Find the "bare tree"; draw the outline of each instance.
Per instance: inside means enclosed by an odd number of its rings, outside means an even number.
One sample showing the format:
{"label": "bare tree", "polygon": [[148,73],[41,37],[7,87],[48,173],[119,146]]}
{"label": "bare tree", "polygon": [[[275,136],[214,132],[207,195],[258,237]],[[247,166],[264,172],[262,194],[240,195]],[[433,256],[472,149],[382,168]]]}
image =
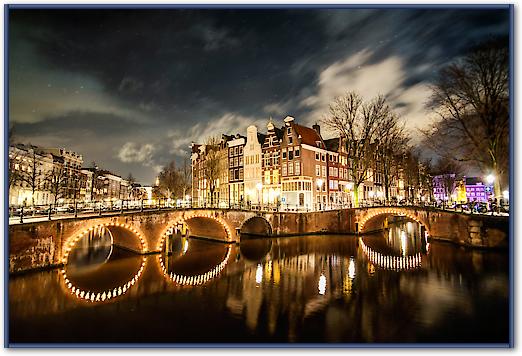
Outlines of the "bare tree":
{"label": "bare tree", "polygon": [[438,80],[433,87],[433,93],[429,106],[435,110],[440,119],[428,129],[423,131],[431,148],[443,157],[477,165],[485,174],[493,173],[496,177],[494,185],[496,197],[501,195],[501,182],[507,182],[509,157],[509,91],[508,87],[509,69],[509,55],[507,41],[498,39],[489,41],[474,48],[461,60],[443,69]]}
{"label": "bare tree", "polygon": [[186,159],[185,159],[181,168],[180,166],[179,173],[179,184],[180,192],[182,199],[184,199],[186,195],[191,189],[192,176],[191,166],[188,160]]}
{"label": "bare tree", "polygon": [[407,150],[409,138],[408,134],[406,132],[404,123],[400,123],[398,115],[390,114],[379,126],[377,135],[379,144],[378,151],[379,149],[378,160],[381,163],[383,176],[383,183],[385,190],[385,197],[386,201],[390,201],[390,188],[393,181],[397,181],[399,179],[400,165],[400,160],[397,160],[397,156],[402,154]]}
{"label": "bare tree", "polygon": [[361,97],[356,92],[349,92],[342,96],[338,97],[330,104],[328,113],[322,120],[326,127],[347,138],[347,149],[351,164],[349,169],[354,186],[354,194],[355,206],[359,207],[359,198],[358,193],[360,185],[369,178],[369,174],[373,166],[378,146],[375,142],[378,137],[384,131],[384,126],[390,123],[391,112],[383,96],[378,96],[369,102],[364,103]]}
{"label": "bare tree", "polygon": [[132,173],[129,173],[125,180],[128,182],[129,186],[129,195],[131,199],[134,198],[135,194],[135,186],[136,180]]}
{"label": "bare tree", "polygon": [[101,183],[98,177],[101,176],[101,171],[95,161],[92,161],[91,164],[90,169],[93,173],[91,177],[91,200],[95,200],[94,197],[95,199],[94,193],[99,191],[101,187]]}
{"label": "bare tree", "polygon": [[43,183],[44,178],[45,178],[42,174],[42,166],[41,157],[33,147],[30,147],[26,152],[22,154],[22,161],[26,159],[27,165],[24,167],[27,169],[20,171],[20,179],[31,191],[31,203],[34,207],[35,199],[35,192],[40,189]]}
{"label": "bare tree", "polygon": [[179,176],[175,161],[171,161],[165,166],[159,174],[159,188],[163,196],[169,198],[174,198],[178,189],[179,183]]}
{"label": "bare tree", "polygon": [[9,168],[8,175],[9,185],[9,189],[19,184],[21,180],[20,163],[22,158],[21,151],[14,147],[10,146],[9,149]]}
{"label": "bare tree", "polygon": [[67,180],[68,176],[65,169],[61,166],[55,166],[45,177],[46,186],[48,190],[53,196],[54,205],[56,205],[59,198],[63,197],[66,191],[67,185]]}
{"label": "bare tree", "polygon": [[439,159],[436,164],[433,168],[433,174],[436,178],[438,182],[440,188],[442,188],[446,199],[442,200],[453,200],[452,197],[457,187],[458,183],[462,178],[463,168],[462,170],[462,165],[457,162],[449,160],[443,159]]}
{"label": "bare tree", "polygon": [[205,155],[203,159],[203,166],[204,164],[203,172],[203,176],[206,180],[208,189],[210,193],[210,201],[211,205],[214,205],[214,194],[216,190],[219,185],[219,180],[223,174],[223,166],[221,161],[220,148],[220,138],[212,136],[207,139],[205,145]]}

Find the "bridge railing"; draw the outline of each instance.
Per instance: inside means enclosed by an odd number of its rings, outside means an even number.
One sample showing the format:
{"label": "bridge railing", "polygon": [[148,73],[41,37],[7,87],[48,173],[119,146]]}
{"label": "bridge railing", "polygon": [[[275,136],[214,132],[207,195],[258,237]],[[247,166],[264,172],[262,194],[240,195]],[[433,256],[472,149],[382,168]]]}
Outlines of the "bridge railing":
{"label": "bridge railing", "polygon": [[[224,209],[263,212],[313,212],[355,208],[350,202],[336,203],[320,203],[309,205],[278,203],[269,203],[233,202],[226,200],[204,201],[193,201],[175,200],[162,198],[153,200],[131,200],[103,201],[80,201],[65,203],[28,206],[9,206],[9,223],[22,223],[27,220],[58,219],[62,218],[81,217],[92,215],[113,215],[119,213],[125,213],[168,209],[172,210],[191,209]],[[445,211],[467,214],[497,215],[502,214],[507,215],[510,211],[504,207],[478,205],[474,206],[468,205],[439,206],[434,204],[427,204],[423,202],[410,202],[403,204],[392,202],[362,200],[358,208],[398,207],[411,208],[420,208],[428,210]]]}

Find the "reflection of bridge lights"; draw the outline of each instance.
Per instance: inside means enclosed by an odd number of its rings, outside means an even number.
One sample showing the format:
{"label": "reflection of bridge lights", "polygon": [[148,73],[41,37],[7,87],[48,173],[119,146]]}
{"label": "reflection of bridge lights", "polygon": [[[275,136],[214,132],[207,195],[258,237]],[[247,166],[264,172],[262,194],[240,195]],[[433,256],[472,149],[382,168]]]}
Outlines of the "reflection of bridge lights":
{"label": "reflection of bridge lights", "polygon": [[147,244],[143,236],[137,229],[132,226],[128,224],[120,223],[117,222],[113,223],[106,223],[97,225],[93,227],[86,229],[77,235],[69,239],[68,242],[64,243],[64,252],[62,258],[62,262],[67,265],[69,254],[72,249],[80,239],[90,232],[94,231],[95,229],[102,228],[106,228],[110,226],[122,227],[132,232],[137,236],[140,241],[142,248],[142,252],[147,252],[148,248]]}
{"label": "reflection of bridge lights", "polygon": [[407,248],[407,236],[405,231],[401,231],[401,248],[403,256],[406,256]]}
{"label": "reflection of bridge lights", "polygon": [[260,284],[262,282],[263,272],[262,265],[260,264],[257,265],[256,274],[256,284]]}
{"label": "reflection of bridge lights", "polygon": [[206,214],[194,213],[189,215],[184,218],[179,218],[175,223],[170,225],[165,231],[161,238],[158,242],[157,246],[157,250],[161,251],[166,238],[169,234],[169,230],[170,230],[175,226],[179,224],[183,224],[188,225],[185,221],[195,218],[208,218],[213,220],[221,225],[225,231],[227,235],[227,240],[232,240],[232,234],[230,229],[227,224],[213,216],[210,213]]}
{"label": "reflection of bridge lights", "polygon": [[190,276],[179,275],[172,272],[169,275],[162,258],[160,254],[159,259],[160,265],[164,275],[169,278],[174,282],[181,285],[185,285],[192,286],[205,284],[205,283],[219,275],[225,267],[228,262],[231,252],[231,247],[229,246],[226,253],[225,257],[222,262],[209,271],[203,274]]}
{"label": "reflection of bridge lights", "polygon": [[350,279],[354,279],[355,277],[355,265],[353,257],[350,257],[349,265],[348,270],[348,274]]}
{"label": "reflection of bridge lights", "polygon": [[326,290],[326,278],[324,274],[321,274],[319,280],[318,286],[319,294],[324,295]]}
{"label": "reflection of bridge lights", "polygon": [[71,282],[68,278],[65,269],[61,270],[64,279],[64,283],[66,287],[70,290],[71,295],[78,297],[77,298],[92,302],[103,302],[107,300],[113,299],[120,296],[124,294],[137,282],[141,275],[145,266],[146,262],[146,257],[143,257],[142,263],[140,268],[130,281],[120,286],[101,292],[86,291],[76,287]]}
{"label": "reflection of bridge lights", "polygon": [[189,246],[189,242],[187,237],[183,242],[183,253],[184,255],[187,251]]}
{"label": "reflection of bridge lights", "polygon": [[371,263],[382,268],[390,270],[404,270],[416,268],[421,267],[422,261],[421,252],[414,255],[406,256],[392,256],[384,255],[378,252],[374,251],[363,242],[361,237],[359,238],[360,244],[365,254],[368,258]]}

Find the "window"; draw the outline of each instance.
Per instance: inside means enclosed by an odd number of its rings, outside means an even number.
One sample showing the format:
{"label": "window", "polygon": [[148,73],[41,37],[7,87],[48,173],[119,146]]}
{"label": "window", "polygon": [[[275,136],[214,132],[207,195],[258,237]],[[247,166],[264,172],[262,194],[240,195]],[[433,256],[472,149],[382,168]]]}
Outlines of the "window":
{"label": "window", "polygon": [[289,139],[289,144],[293,144],[293,137],[290,136]]}
{"label": "window", "polygon": [[232,168],[230,171],[230,177],[233,177],[234,173],[233,175],[234,170]]}
{"label": "window", "polygon": [[282,168],[282,176],[286,176],[287,174],[287,168],[286,163],[283,163]]}
{"label": "window", "polygon": [[321,159],[324,163],[326,159],[326,155],[325,154],[321,154]]}
{"label": "window", "polygon": [[238,157],[235,157],[234,160],[234,167],[238,166]]}
{"label": "window", "polygon": [[332,176],[333,174],[333,167],[329,167],[328,172],[329,170],[329,175]]}
{"label": "window", "polygon": [[295,155],[294,153],[295,157],[299,157],[300,155],[300,150],[299,149],[295,149]]}
{"label": "window", "polygon": [[243,164],[243,156],[239,156],[239,165],[242,166]]}
{"label": "window", "polygon": [[270,184],[270,171],[265,171],[264,178],[265,184],[268,185]]}
{"label": "window", "polygon": [[295,163],[295,173],[296,175],[300,175],[300,163],[301,162],[297,161]]}
{"label": "window", "polygon": [[316,172],[316,176],[320,176],[320,171],[321,173],[320,169],[320,165],[316,165],[315,168]]}
{"label": "window", "polygon": [[334,176],[338,176],[338,168],[335,167],[333,170],[333,174]]}
{"label": "window", "polygon": [[326,166],[322,166],[322,176],[325,177],[326,177]]}
{"label": "window", "polygon": [[320,156],[319,153],[316,152],[315,154],[315,158],[318,162],[320,160]]}
{"label": "window", "polygon": [[239,170],[237,169],[235,169],[234,174],[234,179],[237,180],[239,179]]}
{"label": "window", "polygon": [[283,160],[286,159],[286,150],[283,150],[282,153],[282,158]]}
{"label": "window", "polygon": [[288,173],[289,175],[293,175],[293,167],[294,169],[293,163],[289,163],[288,166]]}
{"label": "window", "polygon": [[243,146],[239,146],[239,155],[242,155],[243,153]]}
{"label": "window", "polygon": [[273,173],[273,183],[275,184],[279,184],[279,172],[278,170],[274,170]]}
{"label": "window", "polygon": [[293,159],[293,150],[289,150],[288,155],[288,159],[291,160]]}
{"label": "window", "polygon": [[239,171],[239,179],[242,180],[243,180],[243,171],[244,173],[243,168],[240,168]]}

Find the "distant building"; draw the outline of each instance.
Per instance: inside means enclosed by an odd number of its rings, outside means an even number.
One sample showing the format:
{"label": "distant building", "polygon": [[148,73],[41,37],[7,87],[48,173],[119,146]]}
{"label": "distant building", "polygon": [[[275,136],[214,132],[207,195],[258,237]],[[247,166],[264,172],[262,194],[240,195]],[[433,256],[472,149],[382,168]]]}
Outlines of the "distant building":
{"label": "distant building", "polygon": [[230,205],[237,205],[244,202],[244,156],[243,152],[246,141],[246,137],[237,134],[235,138],[227,142],[228,148],[228,168],[229,172],[228,177],[228,199]]}
{"label": "distant building", "polygon": [[262,204],[262,186],[263,188],[262,179],[262,145],[265,140],[265,135],[259,133],[257,127],[252,125],[247,128],[247,136],[246,143],[244,147],[244,193],[246,202],[250,204]]}
{"label": "distant building", "polygon": [[281,180],[282,186],[282,206],[284,209],[299,210],[321,210],[326,209],[328,202],[327,157],[327,150],[317,125],[315,129],[296,124],[294,117],[288,116],[284,119],[283,136],[281,147],[282,176]]}
{"label": "distant building", "polygon": [[267,132],[262,147],[262,178],[263,176],[262,198],[263,204],[273,207],[279,207],[281,203],[281,145],[283,134],[282,130],[274,126],[271,119],[267,125]]}
{"label": "distant building", "polygon": [[433,194],[436,201],[448,201],[456,199],[455,191],[457,184],[456,175],[453,173],[449,173],[447,174],[437,175],[433,177]]}
{"label": "distant building", "polygon": [[493,191],[492,187],[484,183],[480,178],[476,177],[464,177],[465,185],[465,189],[467,201],[472,202],[487,202],[491,196]]}

